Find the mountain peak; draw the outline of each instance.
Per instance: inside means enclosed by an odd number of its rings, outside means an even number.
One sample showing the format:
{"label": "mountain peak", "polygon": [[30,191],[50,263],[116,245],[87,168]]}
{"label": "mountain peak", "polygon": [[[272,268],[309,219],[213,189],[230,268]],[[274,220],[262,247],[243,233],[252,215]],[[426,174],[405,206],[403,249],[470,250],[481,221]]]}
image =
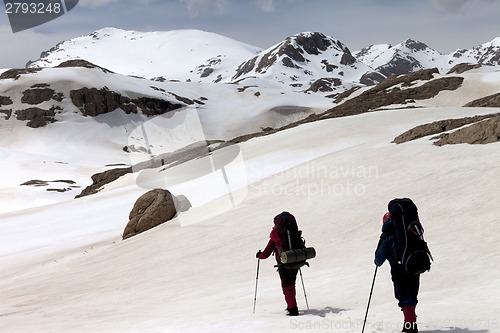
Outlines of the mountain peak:
{"label": "mountain peak", "polygon": [[427,49],[429,49],[431,48],[424,43],[411,39],[407,39],[399,45],[404,46],[407,48],[415,52],[423,51]]}

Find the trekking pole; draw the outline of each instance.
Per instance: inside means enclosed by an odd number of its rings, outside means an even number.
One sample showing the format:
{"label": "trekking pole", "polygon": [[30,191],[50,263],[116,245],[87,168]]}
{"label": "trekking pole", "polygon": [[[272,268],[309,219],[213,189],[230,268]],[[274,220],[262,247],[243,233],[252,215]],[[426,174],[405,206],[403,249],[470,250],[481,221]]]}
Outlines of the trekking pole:
{"label": "trekking pole", "polygon": [[366,311],[364,320],[363,324],[362,331],[361,333],[364,333],[365,326],[367,318],[369,307],[372,295],[372,294],[374,287],[375,280],[378,267],[377,265],[375,269],[375,270],[371,287],[369,298]]}
{"label": "trekking pole", "polygon": [[256,302],[257,296],[257,292],[258,278],[259,272],[260,260],[258,257],[257,269],[256,278],[255,290],[254,301],[253,312],[255,315]]}
{"label": "trekking pole", "polygon": [[302,273],[300,268],[299,267],[299,271],[301,279],[303,289],[304,293],[305,300],[306,302],[307,310],[309,310],[309,308],[306,292],[303,279]]}

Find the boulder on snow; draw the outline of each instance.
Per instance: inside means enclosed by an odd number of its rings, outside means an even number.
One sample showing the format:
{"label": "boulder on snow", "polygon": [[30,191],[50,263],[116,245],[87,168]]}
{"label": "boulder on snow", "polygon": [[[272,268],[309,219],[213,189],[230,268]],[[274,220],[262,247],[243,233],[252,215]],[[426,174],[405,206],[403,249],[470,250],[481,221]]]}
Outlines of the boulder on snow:
{"label": "boulder on snow", "polygon": [[129,238],[159,225],[172,219],[177,213],[177,211],[183,211],[189,209],[191,205],[186,197],[180,195],[178,199],[167,190],[163,189],[154,189],[147,192],[137,199],[137,200],[129,215],[129,221],[123,232],[123,239]]}

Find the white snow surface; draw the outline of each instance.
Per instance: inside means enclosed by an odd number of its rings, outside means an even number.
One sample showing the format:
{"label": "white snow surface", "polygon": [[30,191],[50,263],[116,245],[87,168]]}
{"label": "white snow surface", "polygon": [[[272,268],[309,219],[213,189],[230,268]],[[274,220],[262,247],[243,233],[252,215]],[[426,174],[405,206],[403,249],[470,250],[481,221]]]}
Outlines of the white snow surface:
{"label": "white snow surface", "polygon": [[[144,123],[144,130],[130,131],[117,121],[117,112],[88,121],[75,116],[36,130],[11,122],[0,127],[0,183],[0,237],[0,332],[283,332],[312,331],[361,332],[374,269],[373,256],[388,201],[396,197],[410,197],[416,202],[434,260],[432,270],[422,275],[417,314],[421,332],[487,333],[499,332],[500,246],[499,201],[500,144],[436,146],[429,137],[398,145],[391,143],[394,137],[415,126],[437,120],[498,112],[498,108],[462,108],[444,91],[422,108],[386,110],[310,123],[219,150],[210,157],[190,162],[170,174],[159,169],[128,175],[108,185],[97,194],[77,199],[72,198],[91,182],[90,176],[118,164],[131,165],[135,157],[122,151],[123,143],[143,141],[146,136],[153,147],[203,138],[204,130],[215,134],[214,125],[231,113],[219,113],[221,118],[193,117],[188,108],[173,116],[170,125],[163,116]],[[302,271],[310,309],[306,308],[300,277],[297,281],[297,295],[300,317],[285,317],[285,304],[273,260],[260,261],[256,313],[252,314],[256,279],[256,252],[266,245],[274,216],[286,209],[295,215],[309,246],[315,246],[318,255]],[[169,222],[122,242],[121,236],[136,198],[154,187],[165,187],[192,200],[193,208]],[[402,315],[393,296],[388,263],[378,270],[365,332],[399,332],[402,326]],[[470,71],[476,82],[456,90],[457,98],[470,101],[483,91],[493,91],[500,83],[497,72]],[[251,109],[231,91],[221,105],[206,106],[205,111]],[[279,93],[264,94],[258,101],[263,109],[283,104]],[[55,181],[44,187],[20,186],[22,182],[35,179]],[[73,180],[78,187],[61,193],[46,190],[72,187],[61,180]],[[243,127],[248,118],[234,111],[232,121]],[[308,105],[310,100],[295,98],[294,105]],[[204,94],[216,94],[217,90],[206,84]],[[165,125],[169,131],[156,130]]]}
{"label": "white snow surface", "polygon": [[262,49],[216,34],[198,30],[181,30],[150,32],[129,31],[115,28],[103,28],[89,35],[76,38],[60,43],[46,55],[33,62],[29,67],[52,67],[71,59],[84,59],[112,71],[127,75],[133,75],[148,78],[163,77],[167,80],[185,80],[189,70],[193,70],[210,59],[219,57],[226,66],[233,67],[258,53]]}

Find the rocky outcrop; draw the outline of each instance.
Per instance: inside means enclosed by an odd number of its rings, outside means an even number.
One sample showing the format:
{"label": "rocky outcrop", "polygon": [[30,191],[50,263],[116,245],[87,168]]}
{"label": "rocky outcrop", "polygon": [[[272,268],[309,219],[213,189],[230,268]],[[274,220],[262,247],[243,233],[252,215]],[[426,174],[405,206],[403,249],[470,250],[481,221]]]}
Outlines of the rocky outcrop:
{"label": "rocky outcrop", "polygon": [[80,194],[75,197],[76,198],[94,194],[100,191],[104,185],[108,184],[124,175],[132,172],[132,167],[128,167],[126,168],[118,168],[107,170],[103,172],[95,174],[91,177],[93,183],[89,186],[84,189]]}
{"label": "rocky outcrop", "polygon": [[123,239],[126,239],[148,230],[168,221],[174,217],[177,213],[174,201],[174,197],[168,190],[160,189],[154,189],[142,195],[135,203],[129,215],[129,221],[126,226],[123,233]]}
{"label": "rocky outcrop", "polygon": [[474,144],[486,144],[500,141],[500,115],[495,116],[495,117],[477,122],[469,126],[460,129],[451,133],[442,134],[434,144],[438,146],[441,146],[449,144],[459,144],[463,143]]}
{"label": "rocky outcrop", "polygon": [[43,109],[36,107],[32,107],[27,109],[19,110],[15,111],[15,115],[18,120],[28,120],[27,126],[34,128],[42,127],[49,123],[55,122],[55,116],[57,108],[53,107],[48,110]]}
{"label": "rocky outcrop", "polygon": [[480,68],[482,66],[479,64],[473,64],[465,63],[461,63],[452,67],[447,73],[448,74],[453,74],[453,73],[457,74],[461,74],[467,71],[474,69]]}
{"label": "rocky outcrop", "polygon": [[71,90],[70,97],[74,105],[78,107],[84,116],[95,116],[113,111],[119,108],[128,113],[137,113],[139,107],[142,113],[149,116],[160,115],[184,106],[180,104],[174,104],[168,101],[144,96],[136,99],[131,99],[127,96],[123,96],[105,87],[101,89],[89,88],[85,87],[77,90]]}
{"label": "rocky outcrop", "polygon": [[19,185],[24,186],[45,187],[51,185],[56,186],[51,188],[47,188],[46,191],[51,192],[64,192],[72,190],[74,188],[78,188],[81,186],[76,185],[75,181],[69,180],[55,180],[51,181],[39,180],[29,180]]}
{"label": "rocky outcrop", "polygon": [[113,72],[107,69],[92,63],[83,59],[74,59],[72,60],[68,60],[63,62],[55,67],[58,68],[75,67],[90,68],[96,68],[101,70],[105,73],[113,73]]}
{"label": "rocky outcrop", "polygon": [[383,75],[377,72],[368,72],[364,74],[363,74],[360,79],[360,83],[367,86],[372,86],[377,84],[381,82],[387,78]]}
{"label": "rocky outcrop", "polygon": [[[192,159],[205,157],[212,152],[208,147],[213,143],[221,143],[224,141],[200,141],[187,146],[170,153],[161,154],[152,158],[149,160],[138,163],[130,167],[110,169],[93,175],[92,178],[93,183],[82,191],[76,198],[94,194],[99,192],[103,187],[105,185],[112,182],[120,177],[129,173],[138,172],[145,169],[158,168],[166,166],[171,167],[177,166]],[[124,151],[128,151],[132,149],[128,146],[124,147]]]}
{"label": "rocky outcrop", "polygon": [[434,122],[428,124],[420,125],[407,131],[396,137],[393,141],[394,143],[399,144],[414,140],[431,135],[433,135],[453,130],[466,125],[475,123],[495,116],[495,114],[491,115],[478,116],[461,118],[457,119],[452,119],[442,120]]}
{"label": "rocky outcrop", "polygon": [[472,101],[464,105],[464,107],[500,107],[500,93],[499,93],[488,96]]}
{"label": "rocky outcrop", "polygon": [[22,75],[31,73],[35,73],[41,70],[41,68],[16,68],[5,71],[1,74],[0,75],[0,80],[5,79],[12,79],[17,80]]}
{"label": "rocky outcrop", "polygon": [[22,92],[21,102],[26,104],[37,105],[43,102],[54,100],[61,102],[64,95],[61,93],[56,93],[56,90],[50,89],[48,84],[38,84],[32,86],[26,90]]}
{"label": "rocky outcrop", "polygon": [[319,92],[317,91],[323,92],[327,92],[335,90],[331,87],[339,86],[342,85],[342,81],[340,79],[336,78],[320,78],[311,84],[310,88],[305,91],[308,92]]}
{"label": "rocky outcrop", "polygon": [[4,120],[9,120],[12,115],[13,110],[9,109],[10,110],[0,110],[0,114],[3,114],[4,116]]}
{"label": "rocky outcrop", "polygon": [[[417,100],[429,99],[437,95],[440,91],[447,90],[454,90],[461,86],[464,79],[460,77],[446,77],[437,79],[433,79],[433,74],[437,72],[437,68],[436,69],[424,70],[402,76],[389,78],[374,87],[351,99],[347,100],[343,103],[329,110],[320,117],[324,118],[345,116],[358,114],[370,111],[386,106],[396,104],[404,104],[411,103]],[[424,84],[413,87],[417,82],[423,80],[428,80]]]}
{"label": "rocky outcrop", "polygon": [[279,63],[285,67],[297,69],[302,69],[306,72],[310,72],[307,68],[312,56],[322,57],[323,53],[329,50],[338,56],[336,63],[329,63],[333,59],[328,60],[319,58],[315,58],[319,65],[328,73],[339,69],[339,65],[346,66],[353,66],[357,61],[352,55],[347,47],[339,41],[333,39],[318,32],[303,33],[290,37],[268,50],[243,63],[237,68],[235,73],[232,78],[234,82],[248,73],[259,74],[265,73],[275,65]]}
{"label": "rocky outcrop", "polygon": [[9,105],[13,104],[13,103],[12,99],[8,96],[0,96],[0,107],[4,105]]}

